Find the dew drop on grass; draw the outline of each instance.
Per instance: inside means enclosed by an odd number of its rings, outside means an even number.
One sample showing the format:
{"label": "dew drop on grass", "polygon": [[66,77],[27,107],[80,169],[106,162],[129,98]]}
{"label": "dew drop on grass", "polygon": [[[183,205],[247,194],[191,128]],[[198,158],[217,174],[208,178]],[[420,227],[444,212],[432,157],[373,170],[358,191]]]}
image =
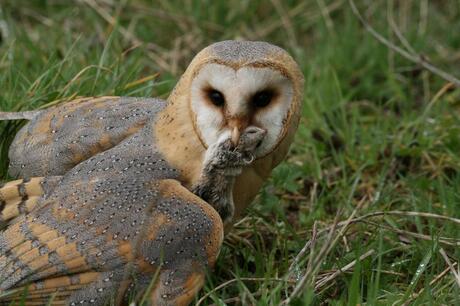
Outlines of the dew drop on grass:
{"label": "dew drop on grass", "polygon": [[425,270],[432,256],[432,252],[428,252],[430,253],[427,253],[418,266],[410,283],[411,288],[412,287],[416,285],[419,280],[421,276]]}
{"label": "dew drop on grass", "polygon": [[302,272],[301,271],[301,270],[298,265],[296,265],[294,270],[295,278],[296,281],[300,281],[303,276]]}

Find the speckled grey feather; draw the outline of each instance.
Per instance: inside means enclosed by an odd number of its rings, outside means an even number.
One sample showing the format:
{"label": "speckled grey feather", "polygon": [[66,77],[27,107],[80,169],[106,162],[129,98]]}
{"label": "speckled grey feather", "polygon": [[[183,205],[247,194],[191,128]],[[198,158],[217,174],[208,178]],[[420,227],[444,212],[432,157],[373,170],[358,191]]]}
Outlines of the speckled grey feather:
{"label": "speckled grey feather", "polygon": [[232,62],[250,62],[266,58],[268,54],[276,55],[277,53],[282,54],[287,53],[283,49],[272,44],[266,42],[258,41],[221,41],[223,42],[218,42],[211,45],[210,48],[213,53],[222,60]]}
{"label": "speckled grey feather", "polygon": [[94,99],[77,103],[66,104],[39,112],[35,117],[18,132],[9,150],[10,167],[8,172],[14,177],[31,177],[55,175],[62,175],[80,162],[97,153],[112,147],[131,135],[164,108],[166,102],[161,99],[121,97],[107,97],[106,99],[97,103],[93,103]]}

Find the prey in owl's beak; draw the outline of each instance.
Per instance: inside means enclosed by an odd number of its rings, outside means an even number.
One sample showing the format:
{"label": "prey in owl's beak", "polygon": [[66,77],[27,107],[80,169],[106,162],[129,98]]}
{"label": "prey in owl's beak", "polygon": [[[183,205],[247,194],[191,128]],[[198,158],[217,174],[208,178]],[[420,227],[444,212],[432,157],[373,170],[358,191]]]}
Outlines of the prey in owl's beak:
{"label": "prey in owl's beak", "polygon": [[[246,116],[237,116],[239,117],[235,117],[228,119],[227,123],[229,128],[230,128],[231,137],[230,137],[232,145],[235,147],[239,144],[240,138],[243,133],[247,133],[247,132],[251,133],[251,131],[256,131],[254,130],[258,129],[258,133],[260,133],[260,129],[254,126],[250,126],[249,118]],[[263,135],[257,143],[257,145],[254,149],[260,145],[263,140],[264,136],[265,137],[266,132],[264,129],[263,134]]]}
{"label": "prey in owl's beak", "polygon": [[258,145],[266,135],[266,130],[253,126],[248,126],[238,137],[238,142],[235,147],[232,143],[231,134],[223,135],[219,141],[208,148],[204,162],[200,179],[198,184],[192,187],[192,191],[207,202],[217,210],[225,224],[229,223],[232,219],[234,214],[233,189],[235,178],[241,174],[243,167],[250,165],[255,160],[254,152]]}
{"label": "prey in owl's beak", "polygon": [[254,155],[256,150],[262,143],[266,135],[267,131],[258,127],[254,126],[249,126],[248,121],[243,119],[238,118],[227,121],[230,128],[230,140],[233,148],[237,148],[240,144],[241,147],[241,138],[242,134],[247,135],[244,137],[248,138],[248,135],[257,134],[257,141],[253,143],[251,150],[253,155],[252,155],[254,160],[255,156]]}

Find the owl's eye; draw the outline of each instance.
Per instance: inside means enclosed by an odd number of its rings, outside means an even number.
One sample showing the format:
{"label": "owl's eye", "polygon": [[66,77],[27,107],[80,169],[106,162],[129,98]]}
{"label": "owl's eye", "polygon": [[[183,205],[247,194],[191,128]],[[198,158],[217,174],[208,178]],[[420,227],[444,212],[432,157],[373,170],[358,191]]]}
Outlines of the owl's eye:
{"label": "owl's eye", "polygon": [[208,97],[213,104],[219,107],[223,106],[225,104],[225,100],[224,96],[220,91],[213,89],[212,89],[207,92]]}
{"label": "owl's eye", "polygon": [[275,93],[271,90],[263,90],[258,92],[252,97],[251,102],[256,108],[262,108],[267,106],[272,101],[274,94]]}

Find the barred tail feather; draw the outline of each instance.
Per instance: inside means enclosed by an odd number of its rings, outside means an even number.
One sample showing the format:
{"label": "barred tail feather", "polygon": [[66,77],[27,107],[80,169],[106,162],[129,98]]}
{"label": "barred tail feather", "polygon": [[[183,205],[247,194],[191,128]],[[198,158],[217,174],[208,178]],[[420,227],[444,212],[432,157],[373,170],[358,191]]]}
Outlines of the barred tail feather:
{"label": "barred tail feather", "polygon": [[39,199],[51,189],[60,181],[61,177],[56,176],[54,177],[36,177],[28,179],[22,179],[9,182],[2,186],[0,184],[0,228],[8,222],[21,214],[27,213],[33,210],[38,203]]}

